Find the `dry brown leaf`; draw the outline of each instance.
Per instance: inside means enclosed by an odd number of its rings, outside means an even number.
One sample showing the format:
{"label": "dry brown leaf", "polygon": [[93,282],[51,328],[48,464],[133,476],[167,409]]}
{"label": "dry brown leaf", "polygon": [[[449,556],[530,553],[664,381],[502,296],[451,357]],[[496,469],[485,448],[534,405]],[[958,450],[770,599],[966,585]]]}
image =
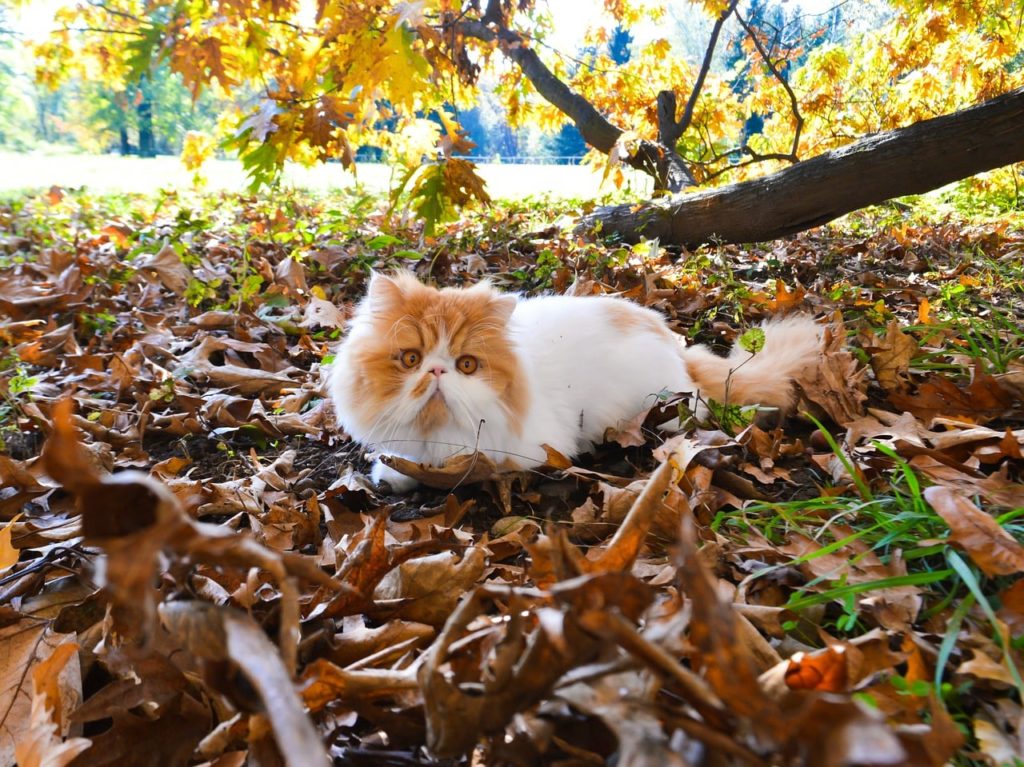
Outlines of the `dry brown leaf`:
{"label": "dry brown leaf", "polygon": [[211,362],[210,357],[217,353],[229,349],[253,353],[264,350],[263,345],[234,342],[230,343],[224,339],[206,335],[196,347],[179,359],[177,371],[181,374],[202,382],[208,382],[218,388],[230,389],[244,395],[263,394],[276,394],[284,388],[296,386],[295,381],[280,373],[229,363],[218,365]]}
{"label": "dry brown leaf", "polygon": [[1013,508],[1024,506],[1024,484],[1010,480],[1008,476],[1008,466],[1004,464],[996,473],[986,476],[963,465],[952,465],[935,460],[934,454],[914,456],[909,462],[912,467],[936,483],[965,495],[980,495],[988,502],[1000,507]]}
{"label": "dry brown leaf", "polygon": [[12,545],[12,533],[15,525],[21,517],[23,513],[18,513],[5,525],[0,530],[0,574],[12,567],[17,563],[20,557],[20,550]]}
{"label": "dry brown leaf", "polygon": [[572,467],[572,461],[567,457],[546,443],[540,446],[545,450],[546,456],[545,465],[553,469],[560,470],[568,469]]}
{"label": "dry brown leaf", "polygon": [[975,718],[973,722],[973,730],[978,742],[978,749],[996,765],[1013,765],[1024,759],[1024,747],[1020,744],[1020,734],[1011,735],[1003,731],[989,720],[982,718]]}
{"label": "dry brown leaf", "polygon": [[688,767],[689,762],[674,749],[653,704],[657,688],[649,683],[645,676],[634,672],[607,675],[591,683],[579,683],[558,689],[557,696],[579,710],[598,717],[615,733],[618,743],[618,757],[623,765],[635,765],[639,767]]}
{"label": "dry brown leaf", "polygon": [[989,576],[1010,575],[1024,571],[1024,547],[999,525],[991,515],[980,509],[967,498],[945,487],[933,486],[924,490],[924,497],[951,529],[950,539],[963,548],[974,563]]}
{"label": "dry brown leaf", "polygon": [[303,318],[298,326],[307,328],[316,327],[321,327],[337,329],[344,329],[346,321],[346,316],[339,308],[330,302],[312,295],[304,312]]}
{"label": "dry brown leaf", "polygon": [[1024,366],[1017,364],[1011,364],[1006,372],[995,376],[1000,386],[1009,391],[1014,392],[1018,400],[1024,401]]}
{"label": "dry brown leaf", "polygon": [[972,649],[972,658],[959,665],[956,670],[957,675],[972,677],[977,682],[995,682],[1008,688],[1014,686],[1014,680],[1013,676],[1005,665],[996,661],[983,651],[979,649]]}
{"label": "dry brown leaf", "polygon": [[308,287],[305,275],[305,268],[299,259],[290,257],[281,260],[274,269],[274,277],[277,282],[288,287],[292,291],[301,295],[308,292]]}
{"label": "dry brown leaf", "polygon": [[[68,642],[56,647],[50,656],[32,669],[32,697],[29,729],[16,744],[15,754],[19,767],[64,767],[93,744],[89,739],[76,737],[67,738],[67,714],[81,698],[81,687],[76,644]],[[71,677],[63,672],[73,658],[75,670]]]}
{"label": "dry brown leaf", "polygon": [[[0,630],[0,713],[0,765],[16,764],[15,749],[29,739],[34,747],[57,749],[54,738],[66,735],[70,714],[81,700],[81,676],[76,653],[77,645],[69,642],[71,638],[48,630],[46,624],[34,619],[23,619]],[[42,666],[39,683],[34,682],[34,671]],[[66,643],[72,650],[60,650]],[[56,659],[46,662],[55,652]]]}
{"label": "dry brown leaf", "polygon": [[1024,579],[1020,579],[999,594],[999,599],[1001,606],[996,615],[1008,626],[1012,636],[1024,635]]}
{"label": "dry brown leaf", "polygon": [[937,417],[965,416],[982,423],[996,419],[1006,414],[1017,400],[1013,392],[1003,387],[997,379],[976,367],[972,380],[966,387],[960,387],[945,377],[934,374],[919,385],[915,393],[889,392],[889,401],[898,408],[908,411],[927,422]]}
{"label": "dry brown leaf", "polygon": [[437,635],[434,626],[400,620],[392,620],[379,627],[367,628],[361,619],[354,626],[346,622],[345,630],[335,635],[330,644],[328,659],[338,666],[345,667],[362,661],[369,656],[376,655],[380,662],[386,662],[392,657],[389,653],[381,656],[381,652],[398,648],[399,653],[407,652],[412,647],[425,645]]}
{"label": "dry brown leaf", "polygon": [[165,239],[158,253],[139,256],[133,263],[141,274],[158,281],[178,295],[183,295],[193,277],[193,274],[184,264],[174,247]]}
{"label": "dry brown leaf", "polygon": [[326,659],[320,658],[308,665],[302,676],[302,699],[311,712],[316,712],[337,701],[356,702],[381,697],[392,697],[398,694],[414,692],[418,689],[418,684],[415,665],[403,670],[375,669],[348,670],[340,668]]}
{"label": "dry brown leaf", "polygon": [[614,571],[628,570],[641,550],[653,520],[663,504],[663,498],[671,483],[675,470],[672,460],[668,460],[661,464],[648,481],[607,547],[596,560],[591,561],[586,567],[588,572]]}
{"label": "dry brown leaf", "polygon": [[910,362],[918,350],[918,344],[912,337],[902,332],[897,321],[892,319],[888,324],[884,338],[874,336],[863,340],[863,346],[870,355],[870,364],[878,382],[887,392],[903,392],[909,383]]}
{"label": "dry brown leaf", "polygon": [[615,426],[607,429],[604,435],[604,442],[615,442],[624,447],[636,447],[646,445],[647,438],[643,429],[649,410],[643,410],[630,419],[621,422]]}
{"label": "dry brown leaf", "polygon": [[394,568],[382,578],[374,592],[374,599],[380,602],[399,602],[388,606],[388,612],[395,611],[404,619],[436,626],[442,625],[451,614],[462,595],[472,588],[483,573],[487,557],[482,547],[473,547],[462,553],[461,559],[452,552],[443,552],[429,556],[411,559]]}

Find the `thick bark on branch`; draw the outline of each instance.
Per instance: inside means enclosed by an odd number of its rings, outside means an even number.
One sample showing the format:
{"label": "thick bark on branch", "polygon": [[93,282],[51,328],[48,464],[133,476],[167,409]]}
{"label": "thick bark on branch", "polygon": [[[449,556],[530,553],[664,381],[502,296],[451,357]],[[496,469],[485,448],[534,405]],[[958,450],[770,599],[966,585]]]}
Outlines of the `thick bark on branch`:
{"label": "thick bark on branch", "polygon": [[533,49],[529,48],[518,33],[500,26],[493,28],[482,22],[463,20],[458,23],[458,29],[463,35],[487,42],[499,40],[503,54],[516,63],[541,96],[573,120],[586,142],[606,154],[612,150],[623,131],[611,123],[584,98],[574,92],[548,69]]}
{"label": "thick bark on branch", "polygon": [[628,241],[657,237],[664,244],[694,246],[711,242],[741,243],[769,240],[818,226],[857,209],[903,195],[922,193],[975,174],[1024,160],[1024,89],[1019,89],[969,109],[917,123],[908,127],[865,137],[849,145],[802,162],[766,177],[680,197],[665,203],[651,202],[638,207],[630,204],[601,208],[582,220],[581,229],[599,227],[602,235],[616,234]]}

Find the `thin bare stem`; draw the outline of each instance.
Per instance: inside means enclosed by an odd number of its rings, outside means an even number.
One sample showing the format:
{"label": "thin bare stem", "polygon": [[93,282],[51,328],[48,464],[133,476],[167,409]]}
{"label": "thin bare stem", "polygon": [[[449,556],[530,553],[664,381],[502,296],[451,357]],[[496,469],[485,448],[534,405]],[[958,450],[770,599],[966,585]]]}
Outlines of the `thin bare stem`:
{"label": "thin bare stem", "polygon": [[682,135],[691,123],[695,106],[701,92],[712,62],[713,57],[721,31],[726,21],[736,8],[738,0],[733,0],[715,22],[698,76],[686,104],[682,115],[675,126],[677,133],[676,138]]}
{"label": "thin bare stem", "polygon": [[796,125],[790,154],[794,162],[799,161],[798,150],[804,119],[800,112],[797,98],[788,81],[781,72],[756,32],[746,20],[737,11],[736,18],[751,39],[755,47],[769,71],[787,92]]}

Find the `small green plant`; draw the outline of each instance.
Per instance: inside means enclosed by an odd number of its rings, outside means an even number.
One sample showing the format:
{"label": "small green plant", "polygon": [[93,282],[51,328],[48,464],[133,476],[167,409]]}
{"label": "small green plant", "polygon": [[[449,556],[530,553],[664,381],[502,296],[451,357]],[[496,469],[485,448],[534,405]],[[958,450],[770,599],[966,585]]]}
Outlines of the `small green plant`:
{"label": "small green plant", "polygon": [[93,312],[82,312],[78,314],[78,321],[87,334],[94,335],[103,335],[114,329],[117,325],[117,317],[109,311],[95,311]]}
{"label": "small green plant", "polygon": [[206,301],[210,301],[216,299],[218,294],[217,291],[222,282],[220,279],[214,279],[208,282],[205,282],[196,278],[191,278],[188,283],[184,295],[185,300],[190,307],[196,308]]}
{"label": "small green plant", "polygon": [[17,397],[22,394],[29,393],[35,388],[39,381],[38,377],[34,376],[29,376],[25,367],[21,365],[18,365],[16,374],[9,379],[8,384],[8,390],[11,396]]}
{"label": "small green plant", "polygon": [[23,415],[22,406],[23,402],[31,399],[33,391],[39,382],[39,378],[30,374],[15,352],[11,352],[3,362],[3,367],[10,373],[13,369],[13,373],[7,380],[7,390],[0,401],[0,451],[7,451],[9,438],[18,431],[17,421]]}
{"label": "small green plant", "polygon": [[759,410],[756,406],[744,406],[728,403],[720,403],[709,398],[706,402],[712,421],[726,434],[734,435],[754,422]]}

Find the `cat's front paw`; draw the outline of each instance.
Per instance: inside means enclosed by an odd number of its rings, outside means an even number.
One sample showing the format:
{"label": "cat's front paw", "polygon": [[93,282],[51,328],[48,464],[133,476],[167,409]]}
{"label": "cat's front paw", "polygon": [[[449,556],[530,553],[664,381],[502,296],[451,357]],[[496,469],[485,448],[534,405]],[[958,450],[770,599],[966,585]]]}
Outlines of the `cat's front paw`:
{"label": "cat's front paw", "polygon": [[371,473],[371,480],[378,485],[382,482],[386,482],[393,492],[400,494],[405,494],[411,492],[418,484],[417,480],[399,472],[384,464],[378,459],[374,464]]}

